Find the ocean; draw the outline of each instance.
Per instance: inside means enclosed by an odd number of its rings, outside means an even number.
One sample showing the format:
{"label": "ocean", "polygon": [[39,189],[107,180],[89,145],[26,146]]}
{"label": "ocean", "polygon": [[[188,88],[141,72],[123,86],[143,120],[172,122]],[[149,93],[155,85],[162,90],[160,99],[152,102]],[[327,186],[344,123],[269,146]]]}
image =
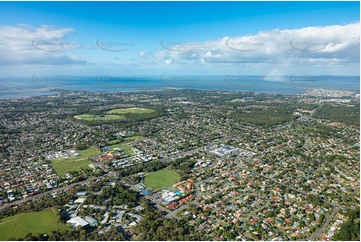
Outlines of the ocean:
{"label": "ocean", "polygon": [[57,94],[59,89],[66,90],[97,92],[129,92],[146,90],[173,89],[223,90],[226,91],[234,91],[283,94],[297,94],[302,93],[308,89],[313,88],[339,89],[360,91],[360,76],[276,76],[272,77],[260,76],[239,76],[235,75],[219,76],[173,76],[169,75],[155,76],[108,76],[104,75],[92,76],[55,76],[35,75],[31,77],[6,77],[0,78],[0,99],[15,98],[21,98]]}

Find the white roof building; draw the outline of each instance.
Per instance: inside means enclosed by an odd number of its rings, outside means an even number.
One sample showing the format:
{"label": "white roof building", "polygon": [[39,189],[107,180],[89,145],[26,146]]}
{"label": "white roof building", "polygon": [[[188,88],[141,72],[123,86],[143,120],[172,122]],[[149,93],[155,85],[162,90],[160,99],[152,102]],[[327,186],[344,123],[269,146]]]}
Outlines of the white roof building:
{"label": "white roof building", "polygon": [[177,195],[175,194],[177,193],[172,192],[169,192],[168,195],[172,197]]}
{"label": "white roof building", "polygon": [[89,223],[81,218],[82,217],[76,216],[78,217],[71,218],[71,219],[66,222],[71,224],[70,225],[73,227],[77,227],[79,226],[84,227],[88,225]]}
{"label": "white roof building", "polygon": [[75,200],[74,203],[76,204],[80,204],[85,202],[86,198],[79,198]]}
{"label": "white roof building", "polygon": [[91,225],[90,226],[94,227],[98,226],[98,224],[97,220],[89,216],[85,216],[85,218],[84,218],[86,222],[87,222]]}
{"label": "white roof building", "polygon": [[78,193],[77,191],[77,196],[84,196],[88,193],[85,191],[79,191]]}
{"label": "white roof building", "polygon": [[212,151],[211,149],[210,152],[219,156],[234,155],[238,153],[239,151],[239,149],[232,146],[224,145],[217,147],[212,147]]}

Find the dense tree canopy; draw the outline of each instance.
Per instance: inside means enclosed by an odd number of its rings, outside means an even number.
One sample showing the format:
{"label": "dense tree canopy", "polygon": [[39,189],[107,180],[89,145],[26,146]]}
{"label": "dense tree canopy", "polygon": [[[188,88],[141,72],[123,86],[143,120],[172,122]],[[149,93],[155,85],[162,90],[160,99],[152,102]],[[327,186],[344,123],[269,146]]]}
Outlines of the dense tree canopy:
{"label": "dense tree canopy", "polygon": [[359,208],[356,210],[349,210],[346,215],[349,219],[344,223],[342,224],[339,231],[334,235],[333,240],[350,241],[360,241],[360,213]]}

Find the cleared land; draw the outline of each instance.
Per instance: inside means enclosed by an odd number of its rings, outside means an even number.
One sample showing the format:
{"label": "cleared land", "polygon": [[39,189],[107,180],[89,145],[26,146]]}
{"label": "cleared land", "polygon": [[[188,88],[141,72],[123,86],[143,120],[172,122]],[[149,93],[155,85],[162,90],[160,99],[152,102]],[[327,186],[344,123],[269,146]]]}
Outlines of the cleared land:
{"label": "cleared land", "polygon": [[180,175],[176,172],[172,170],[162,170],[154,172],[148,174],[145,179],[144,182],[146,186],[151,188],[153,190],[159,190],[168,187],[170,187],[177,182],[180,181]]}
{"label": "cleared land", "polygon": [[0,220],[0,241],[8,240],[10,237],[17,238],[21,238],[25,237],[28,233],[32,233],[34,235],[51,232],[53,230],[65,230],[69,227],[67,225],[57,222],[57,213],[56,209],[48,209],[39,212],[33,213],[27,213],[19,214],[5,218]]}
{"label": "cleared land", "polygon": [[144,114],[153,113],[156,111],[152,109],[142,108],[133,107],[133,108],[115,109],[111,110],[106,113],[111,114],[119,114],[117,115],[126,114]]}
{"label": "cleared land", "polygon": [[124,116],[120,115],[95,115],[87,114],[84,114],[80,115],[74,116],[75,119],[89,121],[104,121],[121,120],[126,120],[126,118]]}
{"label": "cleared land", "polygon": [[101,153],[95,148],[89,148],[84,150],[78,151],[81,155],[82,156],[67,158],[69,159],[60,159],[52,160],[52,166],[56,173],[61,177],[65,176],[66,173],[73,171],[78,171],[82,169],[89,169],[89,164],[91,164],[88,158],[92,156],[98,155]]}

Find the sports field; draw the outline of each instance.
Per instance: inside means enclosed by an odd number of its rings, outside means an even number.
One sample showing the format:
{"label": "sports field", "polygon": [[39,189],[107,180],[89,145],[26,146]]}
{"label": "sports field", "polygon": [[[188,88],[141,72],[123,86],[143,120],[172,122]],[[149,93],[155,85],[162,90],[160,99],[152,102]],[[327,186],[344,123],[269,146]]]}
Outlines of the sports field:
{"label": "sports field", "polygon": [[122,115],[95,115],[87,114],[84,114],[80,115],[74,116],[75,119],[89,121],[104,121],[121,120],[125,120],[126,118]]}
{"label": "sports field", "polygon": [[151,188],[153,190],[160,190],[167,187],[171,187],[171,186],[179,181],[180,181],[180,175],[176,172],[172,170],[161,170],[159,171],[153,172],[148,174],[145,179],[144,182],[146,186]]}
{"label": "sports field", "polygon": [[52,160],[52,166],[55,171],[60,177],[64,177],[66,173],[70,172],[71,171],[78,171],[82,169],[89,169],[89,164],[91,164],[88,158],[92,156],[99,155],[100,153],[96,148],[92,147],[84,150],[78,151],[81,155],[82,156],[67,158],[69,159],[58,159]]}
{"label": "sports field", "polygon": [[0,241],[5,241],[12,237],[15,238],[22,238],[29,233],[36,235],[50,232],[53,230],[65,230],[69,227],[65,224],[59,223],[56,218],[57,214],[57,209],[47,209],[42,211],[34,213],[27,213],[19,214],[5,218],[0,220]]}
{"label": "sports field", "polygon": [[151,109],[143,108],[133,107],[133,108],[115,109],[111,110],[106,113],[111,114],[119,114],[117,115],[126,114],[146,114],[155,112],[155,110]]}

